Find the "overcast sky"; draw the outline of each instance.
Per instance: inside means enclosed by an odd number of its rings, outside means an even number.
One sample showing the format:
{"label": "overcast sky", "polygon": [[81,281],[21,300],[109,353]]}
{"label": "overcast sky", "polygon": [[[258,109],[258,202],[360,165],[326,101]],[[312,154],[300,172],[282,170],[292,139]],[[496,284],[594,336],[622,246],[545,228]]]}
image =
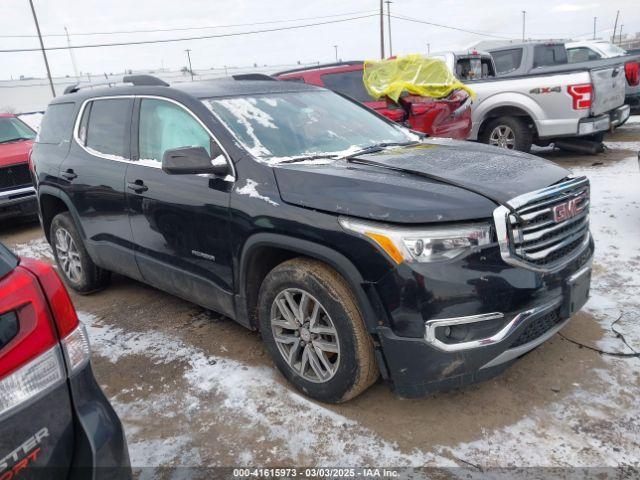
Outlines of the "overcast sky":
{"label": "overcast sky", "polygon": [[[96,74],[134,69],[180,68],[186,65],[185,49],[190,47],[194,69],[261,64],[272,65],[334,60],[334,45],[338,45],[339,56],[343,59],[376,58],[379,54],[379,21],[374,17],[302,29],[243,36],[151,45],[77,49],[75,55],[79,71]],[[374,13],[379,4],[377,0],[327,0],[314,2],[295,0],[189,0],[169,1],[147,0],[34,0],[43,34],[64,34],[65,25],[72,34],[109,31],[213,26],[285,20],[358,12],[357,16]],[[637,0],[601,1],[521,1],[485,0],[481,2],[457,1],[393,0],[391,12],[414,18],[502,36],[521,37],[522,10],[527,10],[526,31],[529,38],[590,37],[593,26],[593,17],[597,15],[599,35],[605,37],[612,33],[616,10],[620,10],[623,33],[640,31],[640,8]],[[428,42],[432,51],[464,48],[487,37],[392,19],[393,53],[426,52]],[[246,31],[308,23],[314,20],[301,20],[292,22],[186,31],[115,35],[71,36],[74,45],[120,41],[184,37]],[[0,35],[36,35],[28,0],[0,0]],[[37,52],[23,53],[0,53],[0,79],[45,75],[41,54]],[[49,52],[49,59],[54,77],[72,74],[73,70],[68,50]],[[0,49],[38,47],[37,38],[0,38]],[[45,37],[45,46],[67,45],[65,37]],[[317,19],[326,22],[340,17]]]}

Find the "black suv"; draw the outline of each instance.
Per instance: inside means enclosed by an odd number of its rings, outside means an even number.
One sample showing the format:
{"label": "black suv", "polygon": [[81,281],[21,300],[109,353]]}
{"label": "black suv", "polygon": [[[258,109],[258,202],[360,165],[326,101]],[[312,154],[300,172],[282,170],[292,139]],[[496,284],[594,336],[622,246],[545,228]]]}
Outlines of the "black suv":
{"label": "black suv", "polygon": [[106,286],[111,271],[126,275],[231,317],[248,328],[259,330],[272,358],[284,376],[307,395],[326,402],[341,402],[358,395],[382,375],[401,396],[417,396],[491,377],[557,332],[588,297],[593,246],[588,224],[589,182],[535,156],[465,142],[426,140],[343,96],[317,87],[292,82],[234,78],[169,86],[152,77],[124,78],[133,85],[71,92],[51,102],[33,153],[42,226],[68,285],[85,294]]}

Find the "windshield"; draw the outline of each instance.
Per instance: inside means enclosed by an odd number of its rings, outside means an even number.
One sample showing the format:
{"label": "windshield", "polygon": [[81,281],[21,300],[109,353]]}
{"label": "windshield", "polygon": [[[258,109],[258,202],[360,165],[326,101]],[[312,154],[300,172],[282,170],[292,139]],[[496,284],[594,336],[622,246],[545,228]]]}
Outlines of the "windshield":
{"label": "windshield", "polygon": [[393,144],[415,142],[420,138],[399,126],[392,125],[363,108],[331,92],[320,91],[282,93],[204,100],[205,105],[228,127],[242,145],[256,158],[275,163],[296,157],[341,156],[378,144]]}
{"label": "windshield", "polygon": [[30,140],[36,138],[36,133],[29,127],[25,123],[14,117],[0,117],[0,143],[5,143],[18,140]]}
{"label": "windshield", "polygon": [[626,50],[623,49],[618,46],[613,44],[609,42],[598,42],[598,47],[604,52],[606,56],[612,57],[619,56],[623,56],[627,54]]}

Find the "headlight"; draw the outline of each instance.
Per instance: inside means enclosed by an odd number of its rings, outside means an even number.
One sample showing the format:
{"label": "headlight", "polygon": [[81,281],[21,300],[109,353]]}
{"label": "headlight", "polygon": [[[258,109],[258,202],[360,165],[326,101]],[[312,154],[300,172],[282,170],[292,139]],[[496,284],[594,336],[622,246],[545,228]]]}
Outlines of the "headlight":
{"label": "headlight", "polygon": [[344,217],[339,217],[339,223],[343,228],[355,232],[368,238],[374,242],[398,264],[404,261],[421,263],[442,261],[455,258],[475,248],[491,243],[491,226],[487,224],[465,224],[437,227],[399,227]]}

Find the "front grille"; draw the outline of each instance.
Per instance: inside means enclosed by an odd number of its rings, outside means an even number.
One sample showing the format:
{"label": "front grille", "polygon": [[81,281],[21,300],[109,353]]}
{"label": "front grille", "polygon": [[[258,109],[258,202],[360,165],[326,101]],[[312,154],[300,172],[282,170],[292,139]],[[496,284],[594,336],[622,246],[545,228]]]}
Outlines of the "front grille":
{"label": "front grille", "polygon": [[29,186],[32,185],[32,178],[27,164],[21,164],[17,165],[14,165],[7,167],[0,168],[0,190],[10,189]]}
{"label": "front grille", "polygon": [[503,257],[509,263],[523,264],[539,270],[551,270],[562,266],[582,250],[589,238],[589,209],[590,195],[588,178],[582,177],[569,180],[535,192],[518,197],[508,202],[512,209],[500,207],[496,210],[495,219]]}
{"label": "front grille", "polygon": [[553,311],[536,319],[529,324],[517,338],[510,348],[514,348],[530,342],[538,338],[555,326],[561,321],[557,311]]}

